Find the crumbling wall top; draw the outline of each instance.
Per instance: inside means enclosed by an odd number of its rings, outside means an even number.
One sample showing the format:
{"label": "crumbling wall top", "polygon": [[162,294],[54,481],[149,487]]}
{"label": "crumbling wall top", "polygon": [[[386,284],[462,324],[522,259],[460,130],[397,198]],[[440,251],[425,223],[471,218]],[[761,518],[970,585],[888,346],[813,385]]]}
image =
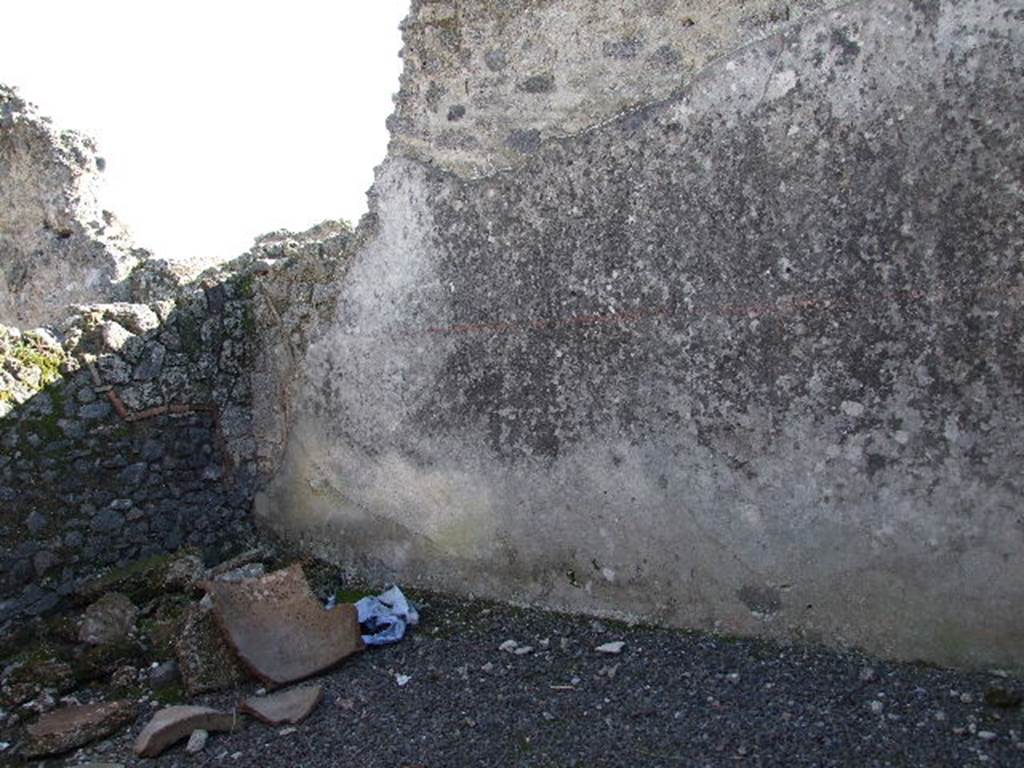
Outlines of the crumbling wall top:
{"label": "crumbling wall top", "polygon": [[92,140],[77,132],[59,129],[8,86],[0,85],[0,321],[24,327],[48,323],[60,317],[65,306],[76,302],[127,299],[127,279],[132,269],[150,254],[135,246],[124,227],[100,202],[98,186],[105,163]]}
{"label": "crumbling wall top", "polygon": [[518,165],[547,139],[576,134],[630,109],[672,96],[709,62],[742,45],[782,30],[789,21],[836,3],[832,0],[748,0],[710,0],[698,3],[691,0],[523,0],[459,3],[448,0],[415,0],[403,26],[406,64],[394,115],[389,122],[393,140],[390,154],[414,157],[471,177]]}

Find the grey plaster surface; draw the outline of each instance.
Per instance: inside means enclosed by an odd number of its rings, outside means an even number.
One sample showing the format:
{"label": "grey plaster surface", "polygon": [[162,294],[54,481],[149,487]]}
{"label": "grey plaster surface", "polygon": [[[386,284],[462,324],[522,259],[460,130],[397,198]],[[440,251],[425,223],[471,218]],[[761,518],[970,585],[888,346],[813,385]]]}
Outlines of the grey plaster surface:
{"label": "grey plaster surface", "polygon": [[255,508],[266,525],[366,574],[459,592],[732,633],[801,637],[949,664],[1024,666],[1024,519],[1021,512],[1021,360],[1024,3],[984,0],[912,3],[870,0],[814,15],[711,63],[679,92],[562,139],[541,141],[517,169],[470,180],[393,151],[375,183],[375,232],[358,252],[340,286],[337,316],[306,354],[282,468]]}

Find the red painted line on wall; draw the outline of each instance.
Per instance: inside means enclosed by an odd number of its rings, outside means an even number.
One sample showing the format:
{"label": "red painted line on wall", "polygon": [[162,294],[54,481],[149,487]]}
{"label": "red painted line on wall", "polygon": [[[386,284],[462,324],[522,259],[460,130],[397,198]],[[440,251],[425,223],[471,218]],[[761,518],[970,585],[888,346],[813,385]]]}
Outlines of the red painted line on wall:
{"label": "red painted line on wall", "polygon": [[[485,333],[504,333],[525,330],[539,330],[606,325],[626,325],[646,320],[684,316],[697,317],[749,318],[778,317],[818,308],[830,309],[844,306],[867,305],[892,301],[917,302],[941,302],[949,296],[946,291],[929,292],[919,289],[909,289],[882,293],[868,297],[833,295],[792,299],[778,303],[716,304],[677,313],[665,307],[599,314],[578,315],[562,318],[538,319],[526,319],[518,321],[487,321],[430,327],[423,331],[414,331],[400,335],[414,335],[425,333],[436,335],[451,335]],[[1001,299],[1024,296],[1024,287],[998,288],[988,286],[981,289],[980,293],[987,297]]]}
{"label": "red painted line on wall", "polygon": [[214,423],[214,439],[223,457],[222,467],[227,478],[231,478],[234,467],[227,449],[227,442],[222,429],[220,412],[216,405],[207,403],[193,404],[170,403],[134,412],[130,411],[114,388],[103,384],[98,371],[90,361],[88,365],[97,391],[104,391],[120,419],[129,424],[136,423],[167,414],[178,415],[197,413],[211,413]]}

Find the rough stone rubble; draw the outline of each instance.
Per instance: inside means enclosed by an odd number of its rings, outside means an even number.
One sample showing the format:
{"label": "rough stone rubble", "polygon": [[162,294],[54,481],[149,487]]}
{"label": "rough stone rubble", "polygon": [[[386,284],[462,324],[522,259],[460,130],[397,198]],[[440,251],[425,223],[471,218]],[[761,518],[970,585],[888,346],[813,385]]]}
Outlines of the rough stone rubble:
{"label": "rough stone rubble", "polygon": [[0,382],[0,531],[7,545],[0,557],[0,625],[60,608],[81,581],[97,571],[188,547],[219,558],[252,542],[251,499],[258,480],[271,474],[285,442],[288,392],[307,338],[334,307],[331,285],[346,263],[353,233],[344,222],[325,222],[304,233],[276,232],[258,238],[248,253],[195,276],[132,247],[111,216],[101,214],[94,192],[100,164],[88,139],[72,132],[58,132],[9,88],[0,90]]}
{"label": "rough stone rubble", "polygon": [[102,207],[97,193],[104,162],[91,139],[71,130],[59,130],[11,87],[0,84],[0,323],[28,328],[61,319],[66,306],[82,301],[125,300],[130,296],[129,278],[133,269],[152,255],[136,246],[113,214]]}
{"label": "rough stone rubble", "polygon": [[326,222],[307,233],[278,232],[260,238],[248,253],[189,282],[176,283],[168,298],[148,304],[115,303],[74,305],[70,315],[48,329],[26,331],[0,326],[0,497],[0,533],[9,545],[0,557],[0,624],[54,610],[80,581],[98,568],[118,566],[188,546],[219,558],[252,542],[251,499],[257,484],[274,470],[287,430],[287,392],[296,374],[295,360],[321,317],[334,306],[329,284],[346,262],[352,235],[344,223]]}

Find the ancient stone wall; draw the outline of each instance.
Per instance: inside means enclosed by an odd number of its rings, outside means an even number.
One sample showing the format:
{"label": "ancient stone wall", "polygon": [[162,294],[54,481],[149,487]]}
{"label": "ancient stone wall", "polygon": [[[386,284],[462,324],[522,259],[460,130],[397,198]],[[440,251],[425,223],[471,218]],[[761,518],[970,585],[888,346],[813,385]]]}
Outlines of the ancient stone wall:
{"label": "ancient stone wall", "polygon": [[173,286],[171,298],[150,304],[96,304],[73,307],[74,313],[50,330],[21,331],[0,326],[0,535],[5,543],[0,560],[0,623],[54,610],[84,582],[104,569],[129,567],[138,560],[188,547],[214,563],[255,541],[250,506],[256,484],[276,466],[287,416],[284,399],[295,367],[279,350],[300,351],[326,303],[333,309],[334,292],[314,296],[342,265],[352,235],[346,224],[328,222],[304,234],[281,232],[260,238],[252,250],[235,261],[203,274],[195,283]]}
{"label": "ancient stone wall", "polygon": [[[341,284],[336,314],[309,347],[294,394],[282,468],[257,502],[257,514],[271,528],[364,574],[452,590],[675,625],[857,645],[885,655],[967,665],[1024,666],[1024,521],[1021,517],[1022,314],[1024,3],[987,0],[859,0],[822,10],[750,3],[548,1],[509,3],[416,2],[406,28],[406,68],[389,157],[379,172],[364,240]],[[751,10],[765,23],[738,23]]]}
{"label": "ancient stone wall", "polygon": [[679,626],[857,646],[889,656],[971,666],[1024,667],[1024,520],[1021,516],[1022,309],[1024,2],[859,0],[843,3],[527,0],[464,3],[420,0],[405,25],[406,70],[392,123],[392,146],[371,193],[371,211],[354,237],[340,225],[267,236],[244,258],[184,285],[168,268],[136,270],[123,284],[146,304],[88,305],[50,332],[3,333],[0,390],[0,533],[11,546],[0,562],[0,622],[51,609],[86,574],[184,544],[219,554],[250,536],[249,498],[265,528],[367,577]]}
{"label": "ancient stone wall", "polygon": [[36,614],[55,608],[62,597],[70,595],[79,581],[105,567],[121,567],[136,560],[188,546],[213,558],[251,542],[250,501],[255,476],[245,454],[252,455],[252,437],[239,435],[229,449],[222,422],[237,410],[249,413],[248,346],[244,331],[248,297],[234,294],[231,282],[195,296],[162,318],[146,305],[91,305],[65,325],[66,341],[49,351],[56,366],[45,384],[22,403],[8,402],[0,422],[0,495],[3,499],[0,532],[7,545],[0,561],[0,622],[22,614]]}
{"label": "ancient stone wall", "polygon": [[479,176],[518,165],[547,140],[575,135],[630,109],[671,97],[709,62],[744,44],[769,36],[812,11],[837,4],[835,0],[703,0],[626,0],[618,3],[589,0],[513,0],[461,2],[450,0],[416,0],[404,25],[405,67],[396,109],[389,122],[393,138],[391,154],[414,157],[466,176]]}

